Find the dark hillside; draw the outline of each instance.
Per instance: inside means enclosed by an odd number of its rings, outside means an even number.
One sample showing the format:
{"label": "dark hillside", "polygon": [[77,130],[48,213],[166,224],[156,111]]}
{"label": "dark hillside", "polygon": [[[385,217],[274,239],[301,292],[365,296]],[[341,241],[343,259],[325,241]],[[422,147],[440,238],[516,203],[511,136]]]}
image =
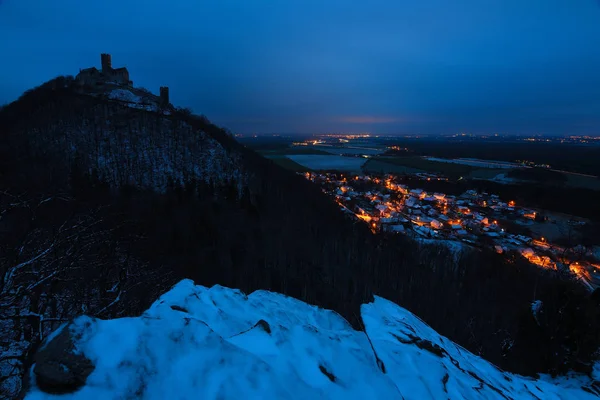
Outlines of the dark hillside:
{"label": "dark hillside", "polygon": [[[117,102],[72,92],[66,80],[46,84],[0,110],[0,318],[0,344],[9,349],[10,358],[0,360],[3,390],[15,383],[28,366],[30,356],[42,338],[63,321],[82,313],[105,318],[138,314],[177,280],[188,277],[203,285],[219,284],[244,290],[269,289],[338,311],[358,328],[358,306],[377,293],[415,312],[442,334],[504,368],[522,373],[563,372],[573,367],[584,368],[593,357],[600,339],[598,306],[577,283],[534,267],[517,257],[509,260],[493,254],[471,250],[458,257],[446,247],[423,247],[401,236],[372,235],[364,224],[347,219],[319,188],[237,143],[229,133],[201,117],[179,110],[166,114],[133,109]],[[544,302],[544,314],[535,321],[530,311],[530,302],[538,299]]]}

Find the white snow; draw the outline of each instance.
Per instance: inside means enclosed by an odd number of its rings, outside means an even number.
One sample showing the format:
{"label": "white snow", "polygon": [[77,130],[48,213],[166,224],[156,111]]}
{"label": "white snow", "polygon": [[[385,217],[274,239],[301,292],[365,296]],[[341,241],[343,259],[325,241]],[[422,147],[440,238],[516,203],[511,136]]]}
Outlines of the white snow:
{"label": "white snow", "polygon": [[522,167],[525,168],[521,164],[513,163],[502,161],[489,160],[485,160],[470,158],[461,158],[451,159],[432,157],[425,157],[425,159],[432,161],[450,163],[459,164],[478,167],[485,168],[496,168],[509,169]]}
{"label": "white snow", "polygon": [[462,242],[454,240],[441,239],[437,239],[415,238],[419,243],[425,245],[440,245],[445,246],[454,254],[457,259],[464,251],[472,249],[472,247]]}
{"label": "white snow", "polygon": [[123,89],[113,89],[108,95],[109,99],[118,100],[124,102],[128,107],[133,108],[149,111],[155,112],[159,111],[159,106],[156,101],[149,96],[141,96],[137,95],[129,90]]}
{"label": "white snow", "polygon": [[369,155],[375,155],[383,153],[386,149],[382,149],[367,147],[360,147],[352,146],[348,147],[326,146],[316,146],[313,148],[320,150],[336,155],[347,154],[362,155],[360,154]]}
{"label": "white snow", "polygon": [[539,313],[542,308],[543,304],[544,303],[540,300],[535,300],[531,305],[532,312],[535,318],[537,319]]}
{"label": "white snow", "polygon": [[142,99],[141,97],[136,95],[130,91],[129,90],[121,89],[114,89],[109,93],[108,97],[111,99],[125,101],[135,103],[141,103]]}
{"label": "white snow", "polygon": [[367,160],[359,157],[348,157],[333,155],[288,155],[287,157],[299,164],[314,170],[336,170],[345,171],[360,172],[362,167]]}
{"label": "white snow", "polygon": [[85,386],[75,393],[59,396],[45,394],[34,386],[26,399],[114,399],[131,398],[154,399],[240,399],[319,399],[466,399],[495,398],[592,399],[596,396],[582,390],[583,377],[555,380],[546,377],[536,380],[505,373],[439,335],[411,313],[378,296],[373,303],[362,305],[361,312],[367,334],[354,330],[340,315],[282,295],[265,291],[257,291],[247,296],[239,291],[216,286],[209,289],[184,280],[159,299],[141,317],[110,320],[96,320],[80,316],[70,328],[76,332],[76,348],[93,361],[95,367]]}
{"label": "white snow", "polygon": [[496,175],[491,179],[488,180],[490,180],[498,183],[505,184],[510,184],[526,182],[522,180],[509,177],[505,173],[501,173]]}
{"label": "white snow", "polygon": [[[575,399],[598,398],[580,389],[583,377],[574,377],[553,381],[548,378],[537,380],[503,372],[494,366],[447,339],[439,335],[417,317],[393,303],[381,298],[376,297],[374,302],[362,306],[362,316],[368,334],[379,357],[386,366],[387,375],[394,381],[406,399],[435,399],[440,398],[463,399],[498,398],[537,399]],[[441,357],[412,343],[416,337],[429,342],[434,346],[438,346]],[[429,347],[428,343],[422,342],[424,347]]]}

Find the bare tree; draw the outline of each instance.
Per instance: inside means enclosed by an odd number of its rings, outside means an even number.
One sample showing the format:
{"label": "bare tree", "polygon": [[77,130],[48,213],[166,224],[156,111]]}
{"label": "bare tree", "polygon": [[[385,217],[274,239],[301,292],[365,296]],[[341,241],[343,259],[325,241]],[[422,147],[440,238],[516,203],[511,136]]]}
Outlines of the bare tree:
{"label": "bare tree", "polygon": [[[159,271],[146,271],[144,267],[131,253],[126,244],[111,239],[113,232],[120,227],[106,223],[101,209],[92,209],[77,213],[69,212],[55,223],[45,223],[40,221],[61,210],[70,210],[73,200],[66,196],[29,196],[25,194],[15,195],[3,191],[0,196],[0,222],[5,223],[0,247],[0,343],[6,343],[8,347],[0,349],[0,391],[14,395],[20,387],[20,378],[28,364],[28,357],[50,331],[75,316],[83,313],[100,317],[113,317],[121,315],[126,308],[122,303],[125,299],[139,297],[129,294],[149,279],[156,285],[164,277],[158,276]],[[15,226],[25,226],[21,233]]]}

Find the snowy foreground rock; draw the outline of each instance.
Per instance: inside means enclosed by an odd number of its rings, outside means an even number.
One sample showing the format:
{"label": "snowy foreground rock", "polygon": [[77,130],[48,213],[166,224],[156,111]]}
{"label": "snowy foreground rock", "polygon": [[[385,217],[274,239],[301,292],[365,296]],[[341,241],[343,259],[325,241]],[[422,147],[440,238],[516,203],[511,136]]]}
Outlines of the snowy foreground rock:
{"label": "snowy foreground rock", "polygon": [[[80,317],[68,326],[76,352],[90,360],[94,368],[84,385],[74,393],[59,395],[45,394],[34,383],[26,399],[114,399],[133,398],[156,399],[241,399],[311,399],[324,398],[357,399],[574,399],[598,398],[599,386],[588,377],[572,377],[555,380],[545,377],[536,380],[506,373],[441,336],[408,311],[378,296],[373,303],[363,305],[361,311],[367,334],[355,330],[337,313],[311,306],[286,296],[265,291],[257,291],[247,296],[239,291],[217,286],[208,289],[185,279],[154,303],[141,317],[103,320]],[[69,366],[60,365],[67,373]],[[50,338],[61,336],[59,331]]]}

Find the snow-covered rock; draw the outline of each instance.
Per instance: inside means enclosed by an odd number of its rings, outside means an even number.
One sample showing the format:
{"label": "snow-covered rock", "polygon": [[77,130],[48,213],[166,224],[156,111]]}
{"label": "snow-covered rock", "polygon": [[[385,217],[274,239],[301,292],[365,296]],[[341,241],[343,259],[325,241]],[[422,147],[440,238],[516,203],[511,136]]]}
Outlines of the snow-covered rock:
{"label": "snow-covered rock", "polygon": [[142,100],[141,97],[136,95],[130,91],[125,89],[114,89],[107,95],[111,99],[118,100],[135,103],[141,103]]}
{"label": "snow-covered rock", "polygon": [[108,98],[114,100],[118,100],[122,102],[131,108],[134,108],[148,111],[157,112],[160,108],[157,99],[153,96],[148,95],[142,96],[136,94],[130,90],[126,89],[112,89],[108,94]]}
{"label": "snow-covered rock", "polygon": [[76,349],[92,361],[95,367],[84,386],[76,392],[60,396],[45,394],[33,384],[27,399],[116,399],[129,398],[162,399],[212,398],[295,399],[337,398],[344,399],[503,399],[510,398],[577,399],[596,398],[590,377],[576,377],[553,380],[547,377],[536,380],[506,373],[441,336],[411,313],[388,301],[377,297],[373,303],[363,305],[361,311],[367,334],[355,330],[335,312],[314,307],[286,296],[266,291],[257,291],[247,296],[240,291],[217,286],[205,288],[185,279],[159,299],[141,317],[102,321],[80,316],[71,326]]}

